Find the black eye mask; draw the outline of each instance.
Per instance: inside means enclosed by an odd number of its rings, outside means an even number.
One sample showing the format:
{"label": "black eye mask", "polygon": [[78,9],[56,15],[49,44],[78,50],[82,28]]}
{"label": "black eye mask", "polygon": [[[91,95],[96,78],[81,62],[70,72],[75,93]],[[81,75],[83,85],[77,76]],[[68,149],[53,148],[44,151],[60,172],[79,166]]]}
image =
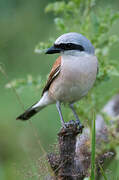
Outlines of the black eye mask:
{"label": "black eye mask", "polygon": [[56,44],[54,44],[55,49],[56,48],[59,48],[63,50],[75,50],[84,51],[84,47],[80,45],[71,43],[64,44],[66,43],[62,43],[58,45]]}

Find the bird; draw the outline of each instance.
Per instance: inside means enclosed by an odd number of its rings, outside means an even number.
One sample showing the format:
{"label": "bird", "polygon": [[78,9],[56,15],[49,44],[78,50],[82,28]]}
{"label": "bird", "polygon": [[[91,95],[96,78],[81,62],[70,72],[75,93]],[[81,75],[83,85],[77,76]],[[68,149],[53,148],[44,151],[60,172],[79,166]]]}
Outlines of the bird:
{"label": "bird", "polygon": [[57,109],[59,113],[62,127],[66,127],[66,124],[63,118],[61,107],[62,104],[68,104],[68,105],[71,109],[77,122],[81,123],[79,118],[74,107],[74,103],[81,100],[82,98],[88,94],[88,92],[93,86],[95,82],[97,73],[98,71],[98,60],[95,54],[95,50],[91,42],[83,35],[79,33],[75,32],[70,32],[62,35],[57,38],[54,43],[52,47],[48,48],[45,53],[46,54],[54,54],[58,53],[59,55],[54,64],[52,68],[45,86],[42,92],[41,99],[29,108],[22,114],[15,119],[20,120],[27,120],[47,106],[51,104],[56,104]]}

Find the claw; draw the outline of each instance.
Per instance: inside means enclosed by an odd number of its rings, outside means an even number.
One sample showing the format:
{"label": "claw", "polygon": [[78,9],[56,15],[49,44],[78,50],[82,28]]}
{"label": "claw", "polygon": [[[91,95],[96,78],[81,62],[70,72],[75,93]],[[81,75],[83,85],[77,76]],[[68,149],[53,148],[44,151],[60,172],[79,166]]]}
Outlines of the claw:
{"label": "claw", "polygon": [[79,126],[79,130],[82,135],[82,132],[84,127],[81,123]]}

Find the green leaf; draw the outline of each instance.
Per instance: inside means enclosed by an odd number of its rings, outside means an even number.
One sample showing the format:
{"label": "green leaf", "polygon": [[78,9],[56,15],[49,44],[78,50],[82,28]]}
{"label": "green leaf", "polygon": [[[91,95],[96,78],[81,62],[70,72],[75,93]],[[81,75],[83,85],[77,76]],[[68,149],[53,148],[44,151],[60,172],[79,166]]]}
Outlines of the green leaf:
{"label": "green leaf", "polygon": [[48,12],[50,12],[52,11],[58,14],[59,13],[63,12],[65,8],[65,2],[63,1],[59,1],[61,2],[57,2],[48,4],[48,5],[45,9],[46,14]]}
{"label": "green leaf", "polygon": [[61,18],[55,18],[54,21],[56,25],[58,30],[62,31],[66,31],[66,27],[64,23],[64,20]]}
{"label": "green leaf", "polygon": [[92,10],[91,15],[91,19],[93,27],[94,34],[95,32],[97,34],[99,30],[99,20],[97,16],[95,16],[95,14]]}
{"label": "green leaf", "polygon": [[53,43],[54,45],[54,39],[52,38],[50,38],[49,42],[45,43],[46,42],[39,42],[36,46],[34,52],[35,50],[35,53],[43,54],[42,53],[44,54],[48,48],[52,46]]}
{"label": "green leaf", "polygon": [[112,25],[118,18],[119,20],[119,12],[117,12],[112,14],[111,15],[111,21],[110,19]]}

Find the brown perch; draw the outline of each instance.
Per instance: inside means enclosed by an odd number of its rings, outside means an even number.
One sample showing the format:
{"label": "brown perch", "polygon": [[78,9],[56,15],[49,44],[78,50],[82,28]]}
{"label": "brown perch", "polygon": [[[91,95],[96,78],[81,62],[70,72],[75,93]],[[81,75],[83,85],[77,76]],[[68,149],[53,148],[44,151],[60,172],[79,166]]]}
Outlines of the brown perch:
{"label": "brown perch", "polygon": [[62,128],[59,133],[58,135],[59,149],[59,156],[53,154],[49,154],[48,157],[50,164],[54,172],[56,177],[55,179],[62,180],[78,180],[83,179],[81,178],[85,176],[81,173],[81,171],[76,166],[76,159],[75,161],[76,154],[76,150],[75,152],[76,146],[76,141],[77,135],[82,131],[81,127],[79,130],[78,124],[73,121],[69,121],[71,122],[67,123],[67,128]]}
{"label": "brown perch", "polygon": [[[54,173],[54,177],[46,177],[47,180],[83,180],[85,176],[86,177],[90,177],[91,157],[91,146],[90,133],[90,129],[85,127],[82,133],[82,135],[78,126],[74,121],[70,121],[67,125],[66,129],[62,128],[58,134],[59,152],[58,156],[57,154],[51,153],[48,155],[48,159],[51,167]],[[96,120],[96,180],[98,180],[100,176],[100,171],[99,164],[104,168],[107,161],[108,159],[108,165],[112,158],[113,159],[115,155],[115,149],[105,150],[104,143],[110,143],[109,139],[110,133],[108,126],[106,125],[102,116],[101,115],[97,115]],[[118,117],[119,113],[119,109],[114,107],[119,107],[119,97],[118,95],[115,97],[110,101],[108,102],[112,102],[114,103],[109,103],[104,107],[102,111],[107,113],[107,115],[110,115],[110,110],[113,115],[112,118],[114,117]],[[118,133],[118,129],[114,129],[114,132],[110,132],[113,134],[111,135]],[[77,136],[80,132],[80,136],[77,137]],[[118,119],[117,122],[119,121]]]}

